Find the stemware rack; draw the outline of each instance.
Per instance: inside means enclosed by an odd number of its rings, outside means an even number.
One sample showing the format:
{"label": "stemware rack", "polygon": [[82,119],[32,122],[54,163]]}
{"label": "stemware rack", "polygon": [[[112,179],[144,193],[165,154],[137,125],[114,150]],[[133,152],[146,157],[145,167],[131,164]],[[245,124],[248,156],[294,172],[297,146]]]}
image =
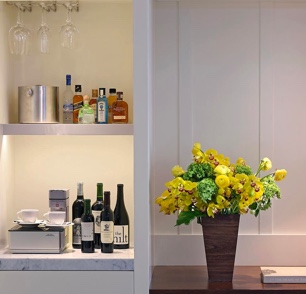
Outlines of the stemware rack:
{"label": "stemware rack", "polygon": [[65,8],[71,11],[79,11],[79,1],[40,1],[42,2],[36,1],[7,1],[6,3],[9,5],[13,5],[19,9],[24,12],[27,11],[27,12],[31,12],[34,6],[38,6],[44,9],[48,12],[52,11],[55,12],[57,11],[57,7],[62,6],[67,7]]}

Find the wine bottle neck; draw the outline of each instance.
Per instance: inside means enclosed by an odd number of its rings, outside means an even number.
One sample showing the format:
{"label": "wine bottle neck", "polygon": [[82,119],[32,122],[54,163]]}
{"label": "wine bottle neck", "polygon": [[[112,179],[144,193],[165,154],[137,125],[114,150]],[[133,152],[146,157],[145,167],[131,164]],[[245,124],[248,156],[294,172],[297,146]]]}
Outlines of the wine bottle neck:
{"label": "wine bottle neck", "polygon": [[87,198],[84,202],[84,214],[91,214],[91,201],[88,199]]}

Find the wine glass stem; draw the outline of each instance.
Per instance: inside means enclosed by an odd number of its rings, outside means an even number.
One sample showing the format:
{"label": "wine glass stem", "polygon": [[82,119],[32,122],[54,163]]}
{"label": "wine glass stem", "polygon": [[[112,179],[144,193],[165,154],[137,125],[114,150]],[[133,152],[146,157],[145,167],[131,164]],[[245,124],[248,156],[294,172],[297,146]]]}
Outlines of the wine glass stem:
{"label": "wine glass stem", "polygon": [[18,7],[17,10],[18,8],[17,15],[17,25],[18,25],[22,26],[23,24],[23,20],[21,11]]}

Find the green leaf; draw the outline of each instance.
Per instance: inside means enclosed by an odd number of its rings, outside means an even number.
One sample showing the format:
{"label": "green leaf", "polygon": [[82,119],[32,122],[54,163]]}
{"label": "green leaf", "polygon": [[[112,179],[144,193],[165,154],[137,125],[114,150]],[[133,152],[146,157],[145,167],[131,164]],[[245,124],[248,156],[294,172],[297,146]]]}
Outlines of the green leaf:
{"label": "green leaf", "polygon": [[254,202],[248,207],[252,210],[256,210],[258,207],[258,203],[256,202]]}
{"label": "green leaf", "polygon": [[197,217],[199,217],[203,215],[203,213],[199,211],[182,211],[178,216],[177,223],[176,221],[176,226],[178,226],[182,224],[189,225],[191,221]]}

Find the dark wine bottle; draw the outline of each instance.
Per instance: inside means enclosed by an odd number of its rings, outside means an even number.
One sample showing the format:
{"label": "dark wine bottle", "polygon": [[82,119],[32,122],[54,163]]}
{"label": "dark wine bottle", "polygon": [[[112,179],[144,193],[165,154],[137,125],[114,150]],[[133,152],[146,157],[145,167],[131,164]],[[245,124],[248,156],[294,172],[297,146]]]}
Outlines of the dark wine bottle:
{"label": "dark wine bottle", "polygon": [[129,225],[129,217],[125,206],[124,199],[124,194],[123,190],[124,186],[123,184],[117,184],[117,200],[116,205],[114,211],[114,248],[117,249],[125,249],[129,248],[130,238],[129,239],[130,234]]}
{"label": "dark wine bottle", "polygon": [[114,215],[112,210],[110,206],[110,192],[105,190],[104,195],[104,207],[101,213],[101,252],[106,253],[112,253],[114,248]]}
{"label": "dark wine bottle", "polygon": [[94,238],[94,217],[91,210],[91,200],[89,199],[85,199],[84,202],[84,212],[81,218],[81,251],[84,253],[94,253],[95,249]]}
{"label": "dark wine bottle", "polygon": [[100,235],[101,229],[101,219],[100,219],[102,208],[103,210],[103,184],[101,183],[97,183],[97,198],[96,202],[93,203],[92,208],[92,213],[94,217],[94,236],[95,248],[97,248],[97,249],[101,247],[101,233]]}
{"label": "dark wine bottle", "polygon": [[78,249],[82,248],[81,247],[81,217],[84,212],[84,203],[83,186],[83,182],[78,182],[77,185],[77,198],[74,202],[72,206],[72,220],[74,224],[73,227],[73,238],[72,242],[73,248]]}

